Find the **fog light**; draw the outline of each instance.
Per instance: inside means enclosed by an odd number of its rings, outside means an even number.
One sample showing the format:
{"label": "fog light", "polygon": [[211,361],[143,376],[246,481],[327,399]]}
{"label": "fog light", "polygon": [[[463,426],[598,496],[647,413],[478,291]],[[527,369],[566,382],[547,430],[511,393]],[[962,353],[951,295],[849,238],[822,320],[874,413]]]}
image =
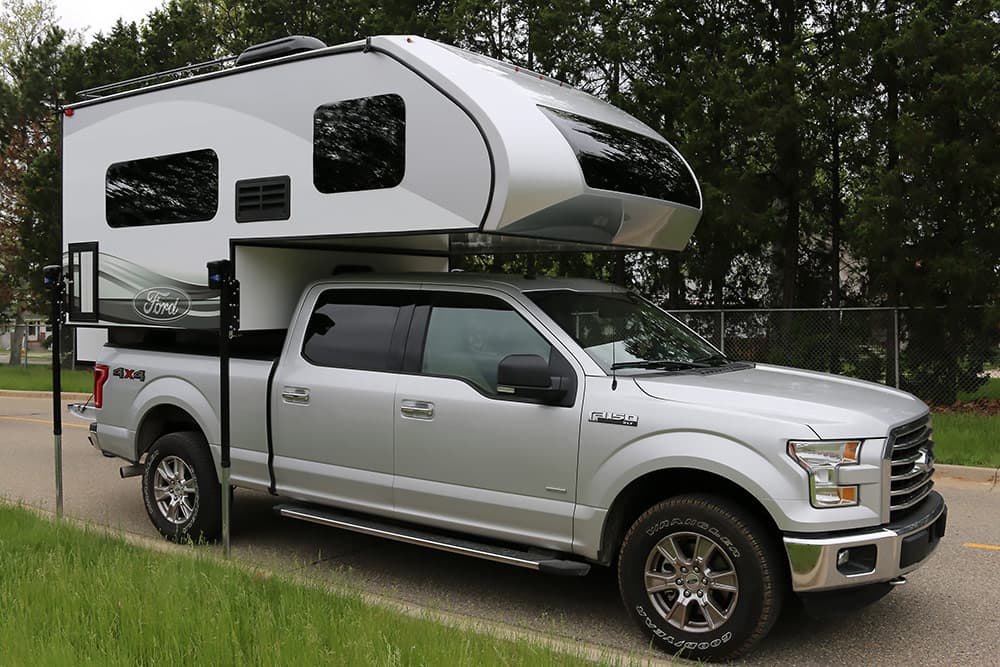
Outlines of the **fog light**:
{"label": "fog light", "polygon": [[839,551],[837,558],[837,564],[838,568],[844,565],[849,561],[850,555],[850,549],[843,549]]}

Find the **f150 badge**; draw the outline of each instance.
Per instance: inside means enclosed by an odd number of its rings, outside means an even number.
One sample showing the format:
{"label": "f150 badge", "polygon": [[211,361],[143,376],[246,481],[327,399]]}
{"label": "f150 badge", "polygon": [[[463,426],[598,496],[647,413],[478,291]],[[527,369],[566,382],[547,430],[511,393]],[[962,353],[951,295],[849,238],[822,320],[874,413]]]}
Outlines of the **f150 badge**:
{"label": "f150 badge", "polygon": [[629,414],[600,411],[594,411],[590,413],[589,420],[590,422],[610,424],[635,427],[638,425],[638,416]]}

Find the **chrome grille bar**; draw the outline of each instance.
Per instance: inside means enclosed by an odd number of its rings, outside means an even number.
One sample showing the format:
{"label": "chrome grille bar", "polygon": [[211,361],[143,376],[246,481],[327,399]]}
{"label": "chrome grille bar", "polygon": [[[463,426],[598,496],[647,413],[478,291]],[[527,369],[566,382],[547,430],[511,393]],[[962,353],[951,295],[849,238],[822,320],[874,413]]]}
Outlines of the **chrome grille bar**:
{"label": "chrome grille bar", "polygon": [[934,471],[932,429],[929,415],[893,430],[890,434],[890,487],[888,493],[891,520],[896,520],[908,510],[923,501],[930,493],[934,485],[932,478]]}

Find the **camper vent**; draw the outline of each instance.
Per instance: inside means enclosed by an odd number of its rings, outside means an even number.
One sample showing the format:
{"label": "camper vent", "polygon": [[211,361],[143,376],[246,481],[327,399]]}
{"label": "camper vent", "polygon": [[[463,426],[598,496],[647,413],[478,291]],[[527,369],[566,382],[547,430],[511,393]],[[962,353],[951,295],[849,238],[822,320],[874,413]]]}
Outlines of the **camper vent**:
{"label": "camper vent", "polygon": [[287,220],[290,216],[290,180],[288,176],[273,177],[236,181],[236,222],[249,222],[271,220]]}
{"label": "camper vent", "polygon": [[315,37],[295,35],[286,37],[255,45],[247,48],[236,58],[235,65],[240,66],[313,50],[326,48],[326,44]]}

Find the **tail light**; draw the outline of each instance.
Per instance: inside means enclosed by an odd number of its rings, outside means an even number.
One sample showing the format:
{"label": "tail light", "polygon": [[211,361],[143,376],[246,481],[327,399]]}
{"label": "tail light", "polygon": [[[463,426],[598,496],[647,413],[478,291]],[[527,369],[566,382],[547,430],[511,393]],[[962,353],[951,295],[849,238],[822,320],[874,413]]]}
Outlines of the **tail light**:
{"label": "tail light", "polygon": [[103,403],[103,388],[109,376],[109,366],[96,364],[94,368],[94,408],[101,408]]}

